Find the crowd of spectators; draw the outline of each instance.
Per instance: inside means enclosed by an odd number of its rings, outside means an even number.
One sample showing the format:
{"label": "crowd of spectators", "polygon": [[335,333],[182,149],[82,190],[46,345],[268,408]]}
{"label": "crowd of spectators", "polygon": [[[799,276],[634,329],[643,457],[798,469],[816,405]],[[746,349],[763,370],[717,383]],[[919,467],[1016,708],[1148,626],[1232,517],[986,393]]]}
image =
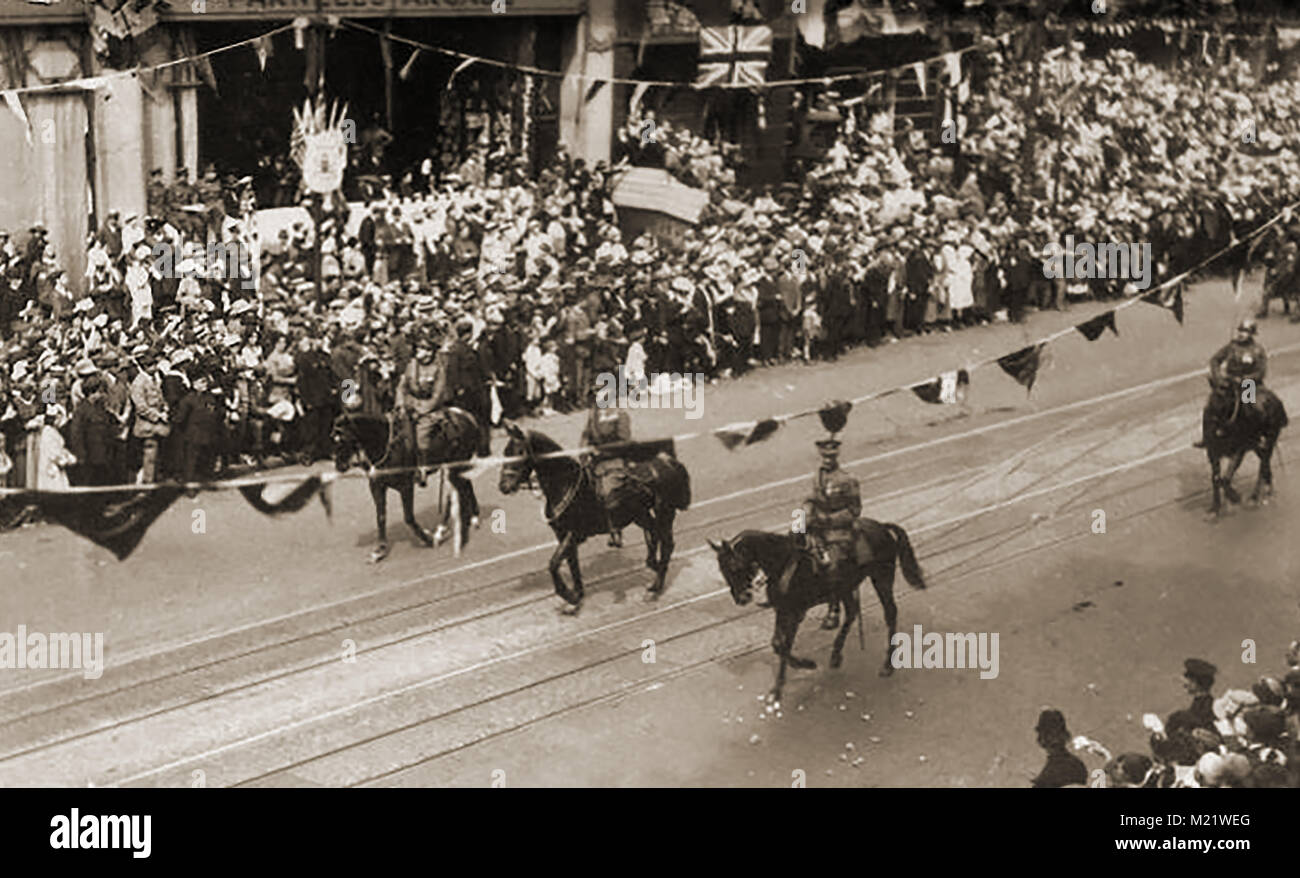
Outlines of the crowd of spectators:
{"label": "crowd of spectators", "polygon": [[[339,197],[320,207],[320,232],[307,220],[260,239],[254,234],[252,186],[207,172],[198,183],[151,184],[148,217],[109,217],[88,243],[86,294],[76,300],[41,227],[19,245],[0,232],[0,427],[10,487],[208,478],[231,466],[262,466],[270,456],[307,461],[326,456],[331,417],[347,405],[383,411],[424,327],[465,339],[478,353],[497,414],[548,413],[584,404],[594,375],[623,367],[633,380],[682,375],[722,380],[766,363],[834,359],[852,345],[873,346],[993,320],[1022,321],[1035,308],[1066,308],[1072,296],[1116,297],[1139,292],[1131,280],[1045,278],[1043,248],[1071,233],[1079,240],[1152,243],[1158,280],[1247,233],[1300,191],[1300,81],[1253,78],[1245,65],[1154,67],[1119,49],[1092,58],[1070,45],[1047,64],[1040,108],[1030,105],[1032,69],[992,56],[983,86],[962,107],[956,150],[931,143],[918,131],[895,138],[874,119],[857,128],[852,120],[805,181],[753,191],[736,187],[727,157],[696,137],[659,125],[663,166],[710,193],[702,221],[674,236],[624,235],[612,199],[619,166],[587,165],[561,151],[534,175],[501,144],[477,148],[451,173],[429,169],[363,204],[359,219]],[[1028,180],[1015,159],[1033,127],[1059,149],[1040,148]],[[1284,253],[1283,236],[1254,254],[1273,261]],[[641,142],[641,116],[620,137]],[[235,260],[212,245],[234,245]],[[178,256],[160,265],[159,250]]]}
{"label": "crowd of spectators", "polygon": [[[1045,766],[1031,784],[1036,787],[1094,786],[1144,788],[1193,787],[1267,788],[1300,787],[1300,641],[1294,641],[1286,656],[1287,666],[1279,676],[1263,675],[1247,689],[1229,689],[1216,699],[1212,691],[1218,669],[1202,659],[1188,659],[1184,664],[1185,691],[1193,698],[1188,708],[1171,713],[1163,722],[1156,714],[1145,714],[1141,722],[1149,733],[1149,753],[1125,752],[1114,756],[1100,743],[1083,736],[1071,737],[1062,712],[1050,708],[1041,712],[1036,728],[1039,744],[1048,755]],[[1098,757],[1104,764],[1091,772],[1077,753]]]}

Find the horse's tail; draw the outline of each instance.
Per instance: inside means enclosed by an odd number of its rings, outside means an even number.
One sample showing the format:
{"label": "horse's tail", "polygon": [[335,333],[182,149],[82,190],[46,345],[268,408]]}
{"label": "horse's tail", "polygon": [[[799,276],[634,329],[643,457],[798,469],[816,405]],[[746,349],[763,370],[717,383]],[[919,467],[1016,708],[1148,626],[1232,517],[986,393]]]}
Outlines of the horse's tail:
{"label": "horse's tail", "polygon": [[675,510],[684,511],[689,508],[691,501],[691,490],[689,473],[683,464],[674,458],[663,456],[667,477],[664,481],[665,497]]}
{"label": "horse's tail", "polygon": [[886,523],[882,526],[889,532],[896,542],[898,557],[904,576],[909,585],[915,588],[922,589],[926,587],[923,574],[915,555],[906,531],[899,525],[891,523]]}

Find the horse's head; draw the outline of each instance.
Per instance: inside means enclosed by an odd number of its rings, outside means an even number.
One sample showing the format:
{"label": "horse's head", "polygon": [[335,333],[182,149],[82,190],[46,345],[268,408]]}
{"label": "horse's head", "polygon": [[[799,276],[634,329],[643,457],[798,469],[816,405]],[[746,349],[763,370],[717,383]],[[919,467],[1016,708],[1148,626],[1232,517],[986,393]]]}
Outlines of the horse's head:
{"label": "horse's head", "polygon": [[1211,415],[1224,419],[1230,418],[1237,404],[1238,385],[1226,378],[1215,379],[1211,378],[1209,382],[1211,390],[1208,406]]}
{"label": "horse's head", "polygon": [[749,604],[753,598],[753,586],[756,573],[756,562],[748,556],[739,540],[728,540],[718,543],[710,539],[708,543],[715,553],[721,573],[726,581],[736,604],[742,606]]}
{"label": "horse's head", "polygon": [[335,421],[331,433],[331,446],[336,469],[340,472],[346,472],[350,467],[359,446],[359,440],[356,434],[350,415],[340,415]]}
{"label": "horse's head", "polygon": [[509,438],[502,455],[508,458],[520,458],[516,460],[509,460],[503,463],[498,486],[500,492],[504,495],[513,494],[530,477],[534,466],[533,452],[527,434],[515,423],[507,422],[504,425]]}

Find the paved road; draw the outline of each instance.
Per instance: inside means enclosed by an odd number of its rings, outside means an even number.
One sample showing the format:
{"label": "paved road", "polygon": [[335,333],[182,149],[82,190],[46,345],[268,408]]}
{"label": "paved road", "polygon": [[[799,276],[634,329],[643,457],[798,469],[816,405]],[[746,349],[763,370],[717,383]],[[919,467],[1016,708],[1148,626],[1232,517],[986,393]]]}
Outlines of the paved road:
{"label": "paved road", "polygon": [[[1072,727],[1120,749],[1142,747],[1141,712],[1176,707],[1182,658],[1198,654],[1220,665],[1224,681],[1246,683],[1264,669],[1241,664],[1242,640],[1255,640],[1261,663],[1272,670],[1300,626],[1295,581],[1300,562],[1286,547],[1297,520],[1294,434],[1284,433],[1275,503],[1205,524],[1207,467],[1188,444],[1195,434],[1204,382],[1197,372],[1243,310],[1221,282],[1196,287],[1181,330],[1168,312],[1142,305],[1120,313],[1119,332],[1090,344],[1075,334],[1055,343],[1031,396],[994,367],[976,371],[965,407],[931,406],[903,393],[853,411],[842,457],[862,479],[866,513],[909,530],[931,585],[923,592],[898,583],[902,630],[999,633],[999,674],[987,681],[971,670],[904,670],[880,679],[885,634],[875,597],[865,598],[867,653],[850,642],[843,669],[826,670],[829,637],[808,624],[797,647],[824,667],[791,675],[780,716],[764,714],[757,699],[771,683],[770,614],[731,603],[704,540],[786,523],[804,494],[819,424],[795,421],[765,444],[728,453],[708,437],[678,447],[692,474],[695,503],[678,523],[678,550],[664,598],[647,605],[639,538],[617,553],[593,540],[582,551],[590,598],[578,619],[560,618],[544,567],[550,538],[532,496],[499,497],[493,473],[476,482],[486,510],[503,512],[504,533],[491,530],[489,512],[463,557],[417,548],[396,524],[391,559],[375,567],[364,562],[375,533],[367,496],[357,480],[338,483],[333,524],[311,508],[284,522],[262,518],[229,493],[175,504],[124,564],[59,528],[29,528],[0,541],[2,630],[104,631],[108,669],[96,682],[58,672],[0,672],[0,784],[265,785],[787,785],[800,770],[809,785],[1020,785],[1040,767],[1031,726],[1045,703],[1064,709]],[[835,364],[770,370],[707,390],[699,421],[672,410],[635,413],[638,436],[677,434],[868,392],[984,358],[1091,315],[1096,307],[1036,316],[1031,327],[999,325],[854,353]],[[1300,412],[1299,352],[1274,356],[1269,379],[1293,412]],[[1261,332],[1270,351],[1300,344],[1300,331],[1275,318]],[[537,425],[565,444],[576,443],[580,419],[570,416]],[[1106,533],[1093,533],[1098,509],[1105,513]]]}

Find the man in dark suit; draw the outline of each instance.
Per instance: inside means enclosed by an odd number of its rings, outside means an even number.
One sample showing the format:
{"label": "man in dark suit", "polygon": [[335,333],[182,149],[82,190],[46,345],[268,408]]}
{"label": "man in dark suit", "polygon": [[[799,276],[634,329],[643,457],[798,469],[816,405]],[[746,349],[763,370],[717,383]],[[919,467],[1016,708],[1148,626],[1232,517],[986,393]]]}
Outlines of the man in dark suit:
{"label": "man in dark suit", "polygon": [[307,465],[322,457],[330,457],[329,435],[335,411],[336,392],[338,387],[330,357],[322,349],[318,340],[310,336],[304,336],[299,343],[299,354],[295,357],[298,397],[303,409],[300,434],[302,462]]}
{"label": "man in dark suit", "polygon": [[368,211],[360,224],[357,235],[359,246],[365,260],[367,275],[373,273],[375,257],[377,248],[376,239],[376,217],[382,209],[377,205],[367,205]]}
{"label": "man in dark suit", "polygon": [[1070,737],[1063,714],[1059,711],[1049,709],[1041,712],[1035,729],[1039,745],[1047,754],[1047,760],[1043,768],[1031,783],[1034,788],[1056,788],[1074,784],[1086,784],[1088,777],[1086,767],[1079,758],[1068,752],[1067,747]]}
{"label": "man in dark suit", "polygon": [[823,289],[824,304],[822,309],[825,314],[824,322],[828,359],[833,361],[838,358],[844,339],[844,331],[852,314],[852,300],[850,288],[850,279],[847,268],[840,262],[846,255],[843,248],[837,247],[829,250],[827,254],[832,263],[826,276]]}
{"label": "man in dark suit", "polygon": [[181,400],[174,417],[174,433],[179,440],[181,480],[186,482],[205,481],[213,478],[218,451],[224,446],[223,437],[224,425],[223,414],[216,396],[209,389],[209,376],[196,368],[191,377],[191,389]]}
{"label": "man in dark suit", "polygon": [[105,380],[99,373],[85,378],[82,384],[83,399],[76,407],[65,429],[68,440],[68,448],[77,459],[75,482],[80,485],[105,485],[114,483],[114,470],[116,434],[120,424],[105,406]]}

